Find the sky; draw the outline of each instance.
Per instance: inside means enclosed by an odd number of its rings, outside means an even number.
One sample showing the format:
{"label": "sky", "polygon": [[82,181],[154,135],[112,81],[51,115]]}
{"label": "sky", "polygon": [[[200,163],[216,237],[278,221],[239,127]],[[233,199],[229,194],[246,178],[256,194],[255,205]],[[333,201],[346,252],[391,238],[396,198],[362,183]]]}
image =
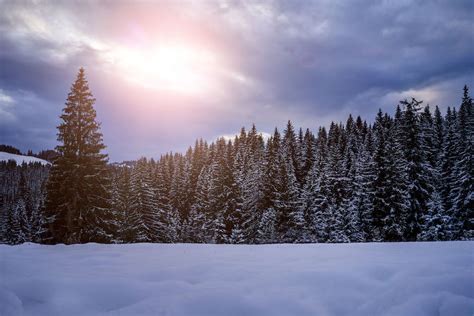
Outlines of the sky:
{"label": "sky", "polygon": [[412,97],[443,108],[460,105],[463,85],[474,86],[474,1],[404,1],[308,1],[225,1],[197,0],[178,1],[26,1],[0,0],[0,142],[15,146],[24,151],[52,148],[56,145],[56,128],[66,97],[80,67],[84,67],[96,104],[97,115],[111,161],[134,159],[144,156],[155,158],[168,151],[182,152],[198,138],[213,140],[218,137],[238,133],[242,125],[249,129],[254,122],[261,133],[271,133],[275,127],[283,128],[289,119],[297,126],[314,130],[333,121],[345,121],[350,112],[372,122],[378,109],[392,113],[399,100]]}

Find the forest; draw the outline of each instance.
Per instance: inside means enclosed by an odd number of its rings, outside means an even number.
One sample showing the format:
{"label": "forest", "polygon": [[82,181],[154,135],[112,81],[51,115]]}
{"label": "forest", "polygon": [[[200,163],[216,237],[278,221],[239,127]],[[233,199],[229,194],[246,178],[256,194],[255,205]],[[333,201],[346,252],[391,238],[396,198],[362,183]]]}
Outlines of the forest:
{"label": "forest", "polygon": [[26,242],[51,243],[133,243],[137,242],[262,244],[271,243],[322,243],[462,240],[474,240],[474,111],[467,85],[463,90],[459,107],[448,107],[444,114],[436,107],[425,106],[415,99],[401,101],[392,115],[379,110],[374,120],[367,121],[350,115],[345,122],[332,122],[329,127],[319,127],[316,132],[295,128],[290,120],[282,132],[277,129],[265,140],[254,125],[248,131],[244,128],[231,140],[221,138],[209,143],[200,138],[184,153],[167,153],[156,160],[144,158],[125,164],[109,164],[105,154],[99,154],[104,148],[92,106],[93,101],[84,78],[80,74],[72,89],[91,98],[83,113],[97,133],[89,135],[90,155],[78,156],[68,149],[74,131],[68,127],[68,120],[74,120],[74,106],[78,105],[70,95],[62,116],[64,122],[60,127],[58,155],[53,155],[53,165],[29,164],[17,165],[12,161],[0,161],[0,242],[10,244]]}

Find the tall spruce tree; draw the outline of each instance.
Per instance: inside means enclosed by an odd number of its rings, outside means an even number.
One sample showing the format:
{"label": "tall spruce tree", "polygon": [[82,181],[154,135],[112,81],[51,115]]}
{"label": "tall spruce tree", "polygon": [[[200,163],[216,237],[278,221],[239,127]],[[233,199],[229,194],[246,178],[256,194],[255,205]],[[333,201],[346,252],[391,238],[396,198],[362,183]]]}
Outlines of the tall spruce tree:
{"label": "tall spruce tree", "polygon": [[455,149],[456,147],[456,118],[455,111],[448,107],[445,119],[444,129],[443,146],[440,159],[441,161],[439,169],[440,169],[440,175],[443,180],[440,184],[441,199],[445,210],[447,211],[449,216],[451,216],[453,203],[452,202],[452,193],[455,180],[454,172],[455,168],[454,165],[457,158]]}
{"label": "tall spruce tree", "polygon": [[454,150],[457,158],[454,162],[454,179],[450,199],[453,204],[451,209],[452,219],[453,237],[456,239],[474,239],[474,111],[471,98],[469,95],[469,91],[466,85],[463,90],[463,96],[461,105],[458,112],[455,139],[455,146]]}
{"label": "tall spruce tree", "polygon": [[[417,235],[421,232],[421,228],[428,207],[429,197],[433,190],[432,184],[430,182],[430,166],[425,159],[427,152],[423,152],[423,140],[420,128],[420,117],[419,110],[422,102],[412,98],[409,103],[406,99],[400,103],[404,106],[403,116],[399,126],[398,140],[402,148],[404,169],[407,175],[409,209],[406,218],[406,223],[404,236],[407,240],[412,241],[417,240]],[[427,145],[425,150],[428,151]]]}
{"label": "tall spruce tree", "polygon": [[[234,167],[237,171],[235,177],[241,197],[242,207],[241,226],[244,242],[252,242],[255,240],[261,215],[261,210],[257,207],[262,197],[262,171],[261,167],[264,154],[264,143],[262,137],[257,132],[254,124],[251,129],[243,140],[240,136],[237,140],[239,145],[236,149],[236,153]],[[241,164],[245,161],[245,165]]]}
{"label": "tall spruce tree", "polygon": [[279,171],[278,167],[281,137],[277,129],[275,129],[273,136],[268,140],[265,152],[265,158],[263,164],[264,171],[262,177],[262,195],[259,201],[258,207],[262,212],[262,216],[259,224],[256,241],[258,243],[267,243],[276,242],[277,236],[277,222],[276,206],[277,200],[278,178]]}
{"label": "tall spruce tree", "polygon": [[[406,190],[405,185],[406,183],[404,170],[402,168],[402,155],[399,144],[396,140],[396,126],[391,118],[384,114],[379,109],[374,126],[375,136],[375,149],[373,158],[375,166],[374,195],[372,222],[373,226],[372,235],[372,241],[398,241],[402,240],[404,221],[403,219],[407,211]],[[401,110],[397,107],[396,122],[401,121]]]}
{"label": "tall spruce tree", "polygon": [[47,187],[47,193],[46,210],[49,216],[49,228],[51,235],[48,241],[52,243],[62,243],[107,242],[111,239],[108,222],[110,219],[108,190],[109,180],[107,164],[107,155],[102,153],[105,148],[100,130],[100,125],[96,120],[96,112],[93,106],[95,100],[89,88],[83,67],[81,68],[74,83],[73,83],[61,116],[61,122],[58,128],[58,140],[61,144],[56,147],[59,156],[54,160]]}

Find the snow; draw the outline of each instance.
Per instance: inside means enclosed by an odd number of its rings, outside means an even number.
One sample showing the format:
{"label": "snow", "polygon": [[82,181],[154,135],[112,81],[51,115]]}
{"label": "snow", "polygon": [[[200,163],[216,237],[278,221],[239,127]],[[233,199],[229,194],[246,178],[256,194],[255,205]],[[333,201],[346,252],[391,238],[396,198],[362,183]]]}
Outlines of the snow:
{"label": "snow", "polygon": [[28,164],[29,163],[33,163],[38,162],[44,165],[51,164],[47,161],[39,158],[28,156],[13,154],[5,152],[0,152],[0,161],[7,161],[12,160],[16,161],[17,165],[21,165],[24,162]]}
{"label": "snow", "polygon": [[136,244],[124,245],[106,245],[92,244],[67,246],[63,245],[50,246],[33,244],[14,246],[0,245],[0,315],[256,315],[418,315],[474,315],[474,242],[461,242],[336,244],[273,245]]}

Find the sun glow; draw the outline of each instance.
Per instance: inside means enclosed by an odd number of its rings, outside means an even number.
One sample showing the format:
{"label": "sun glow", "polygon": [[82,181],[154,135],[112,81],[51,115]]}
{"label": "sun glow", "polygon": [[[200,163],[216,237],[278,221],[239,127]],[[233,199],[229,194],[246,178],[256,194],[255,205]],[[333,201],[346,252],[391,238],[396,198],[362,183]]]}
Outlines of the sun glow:
{"label": "sun glow", "polygon": [[143,48],[139,49],[122,47],[117,47],[111,51],[109,58],[112,62],[124,75],[127,80],[150,89],[174,91],[181,93],[188,93],[193,94],[206,92],[212,87],[213,81],[212,70],[217,67],[217,59],[215,55],[209,51],[201,48],[183,45],[163,45],[150,48]]}

